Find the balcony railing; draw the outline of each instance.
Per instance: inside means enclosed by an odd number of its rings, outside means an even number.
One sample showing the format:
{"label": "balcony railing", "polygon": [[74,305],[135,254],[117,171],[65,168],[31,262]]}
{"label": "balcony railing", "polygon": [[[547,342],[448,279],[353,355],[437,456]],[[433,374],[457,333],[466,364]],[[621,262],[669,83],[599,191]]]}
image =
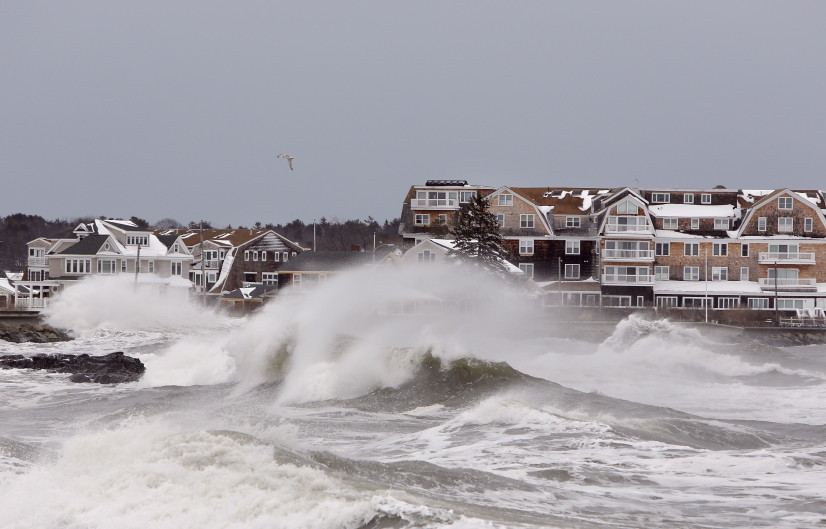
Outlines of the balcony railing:
{"label": "balcony railing", "polygon": [[759,278],[759,285],[762,290],[795,291],[814,291],[817,289],[816,280],[813,278]]}
{"label": "balcony railing", "polygon": [[18,310],[34,310],[41,309],[45,308],[50,300],[50,298],[36,298],[18,298],[15,302],[15,308]]}
{"label": "balcony railing", "polygon": [[[220,268],[221,264],[221,260],[219,259],[209,259],[204,261],[204,267],[207,269],[216,269]],[[195,268],[199,268],[197,265]]]}
{"label": "balcony railing", "polygon": [[630,284],[653,285],[654,281],[654,276],[650,275],[636,275],[614,274],[604,274],[601,279],[602,284]]}
{"label": "balcony railing", "polygon": [[602,252],[602,256],[604,260],[654,260],[654,250],[641,250],[619,249],[604,249]]}
{"label": "balcony railing", "polygon": [[47,258],[45,257],[28,257],[28,265],[29,267],[36,266],[46,266],[47,262]]}
{"label": "balcony railing", "polygon": [[815,264],[815,253],[811,252],[759,252],[759,264],[772,264],[776,262],[778,263],[791,264]]}
{"label": "balcony railing", "polygon": [[460,203],[458,199],[450,199],[447,198],[443,199],[411,199],[411,209],[457,209]]}

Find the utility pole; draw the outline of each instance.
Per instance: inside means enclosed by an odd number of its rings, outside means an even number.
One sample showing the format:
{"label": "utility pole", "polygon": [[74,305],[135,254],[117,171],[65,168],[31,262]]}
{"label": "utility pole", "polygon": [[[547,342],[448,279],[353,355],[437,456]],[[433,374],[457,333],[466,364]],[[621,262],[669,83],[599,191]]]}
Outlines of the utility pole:
{"label": "utility pole", "polygon": [[558,257],[558,291],[559,301],[559,305],[561,308],[563,304],[562,295],[562,289],[561,285],[562,281],[562,268],[561,257]]}
{"label": "utility pole", "polygon": [[203,221],[201,220],[199,224],[200,249],[201,251],[201,275],[202,297],[202,301],[205,306],[206,304],[206,286],[205,263],[205,256],[203,234]]}
{"label": "utility pole", "polygon": [[317,251],[316,250],[316,220],[314,217],[313,222],[313,252]]}
{"label": "utility pole", "polygon": [[135,268],[135,285],[137,286],[138,281],[138,277],[140,270],[140,255],[141,247],[140,243],[138,243],[137,248],[137,252]]}

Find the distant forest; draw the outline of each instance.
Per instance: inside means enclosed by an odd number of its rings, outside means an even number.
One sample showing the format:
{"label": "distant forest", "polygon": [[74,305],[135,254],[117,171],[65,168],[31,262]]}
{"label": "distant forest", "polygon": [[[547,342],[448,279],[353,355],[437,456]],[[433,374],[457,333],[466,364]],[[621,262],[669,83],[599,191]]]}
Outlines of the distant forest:
{"label": "distant forest", "polygon": [[[382,224],[371,217],[363,220],[342,220],[321,218],[315,226],[316,238],[316,250],[321,251],[349,251],[357,249],[372,250],[375,233],[376,245],[401,243],[401,239],[398,233],[400,219],[385,220]],[[39,237],[49,237],[73,227],[82,222],[91,222],[94,218],[83,218],[47,220],[40,216],[17,213],[4,217],[0,217],[0,270],[20,271],[25,268],[27,260],[26,243]],[[132,222],[143,227],[160,229],[192,227],[242,229],[270,229],[307,248],[312,248],[313,240],[313,222],[305,223],[298,219],[285,224],[263,224],[259,221],[250,226],[215,226],[209,221],[192,221],[184,224],[170,218],[162,219],[153,225],[138,217],[131,217]]]}

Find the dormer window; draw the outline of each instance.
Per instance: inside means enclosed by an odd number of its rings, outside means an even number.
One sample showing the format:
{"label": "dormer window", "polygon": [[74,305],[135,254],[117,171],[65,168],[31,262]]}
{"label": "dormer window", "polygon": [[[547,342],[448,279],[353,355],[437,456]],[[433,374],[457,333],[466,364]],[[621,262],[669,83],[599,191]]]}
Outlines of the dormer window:
{"label": "dormer window", "polygon": [[139,245],[144,246],[148,246],[148,242],[149,238],[148,235],[127,235],[127,245],[131,245],[134,246]]}
{"label": "dormer window", "polygon": [[694,194],[692,193],[685,193],[684,196],[684,203],[687,204],[693,204],[694,202]]}
{"label": "dormer window", "polygon": [[670,201],[670,193],[652,193],[652,202],[657,203],[669,203]]}
{"label": "dormer window", "polygon": [[712,195],[710,194],[703,193],[705,194],[701,194],[701,204],[711,204],[712,200],[711,201]]}
{"label": "dormer window", "polygon": [[629,201],[625,201],[620,203],[617,207],[617,214],[632,214],[636,215],[639,210],[638,206],[633,203]]}

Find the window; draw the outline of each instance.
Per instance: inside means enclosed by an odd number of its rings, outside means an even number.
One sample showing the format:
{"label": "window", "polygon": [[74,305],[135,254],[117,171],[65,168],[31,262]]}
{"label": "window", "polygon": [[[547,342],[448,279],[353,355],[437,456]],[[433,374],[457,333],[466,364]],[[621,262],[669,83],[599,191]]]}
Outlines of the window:
{"label": "window", "polygon": [[505,215],[500,213],[496,215],[497,217],[497,221],[498,225],[501,229],[505,227]]}
{"label": "window", "polygon": [[603,254],[606,259],[623,259],[627,258],[631,259],[646,258],[653,257],[647,241],[639,241],[607,240],[605,243],[605,250]]}
{"label": "window", "polygon": [[258,261],[258,258],[259,254],[257,250],[252,252],[253,261]]}
{"label": "window", "polygon": [[759,217],[758,220],[758,231],[763,232],[767,231],[767,217]]}
{"label": "window", "polygon": [[728,281],[728,271],[727,267],[712,267],[712,274],[711,281]]}
{"label": "window", "polygon": [[676,218],[664,218],[663,221],[663,229],[675,230],[678,229],[678,219]]}
{"label": "window", "polygon": [[728,230],[730,226],[730,220],[727,218],[714,218],[714,230]]}
{"label": "window", "polygon": [[804,309],[804,299],[788,299],[777,299],[777,308],[780,310],[787,310]]}
{"label": "window", "polygon": [[695,267],[685,266],[684,269],[684,278],[682,278],[686,281],[699,281],[699,273],[700,267]]}
{"label": "window", "polygon": [[460,203],[468,203],[470,202],[472,198],[476,196],[476,191],[459,191],[459,197]]}
{"label": "window", "polygon": [[261,261],[266,261],[267,259],[267,251],[261,251]]}
{"label": "window", "polygon": [[699,243],[685,243],[684,248],[684,256],[699,256]]}
{"label": "window", "polygon": [[670,243],[655,243],[655,256],[670,256]]}
{"label": "window", "polygon": [[[178,261],[174,261],[172,262],[171,263],[171,275],[176,276],[174,275],[181,276],[182,274],[182,262]],[[154,261],[150,261],[150,263],[152,263],[154,269]]]}
{"label": "window", "polygon": [[778,209],[787,210],[791,210],[793,201],[792,197],[780,197],[778,200]]}
{"label": "window", "polygon": [[727,256],[728,254],[727,248],[729,243],[714,243],[713,246],[713,253],[712,251],[713,256]]}
{"label": "window", "polygon": [[675,296],[657,296],[656,301],[656,306],[659,308],[670,308],[678,306],[678,298]]}
{"label": "window", "polygon": [[804,231],[808,233],[812,232],[813,230],[813,218],[805,218],[804,221]]}
{"label": "window", "polygon": [[135,245],[148,246],[148,235],[127,235],[127,245]]}
{"label": "window", "polygon": [[442,225],[446,225],[447,223],[447,215],[445,214],[439,214],[438,217],[438,224]]}
{"label": "window", "polygon": [[298,287],[302,286],[301,285],[301,278],[302,278],[301,274],[294,274],[292,278],[292,282],[293,286]]}
{"label": "window", "polygon": [[528,240],[522,239],[524,240],[520,240],[519,251],[520,255],[532,255],[534,252],[534,240]]}
{"label": "window", "polygon": [[636,215],[638,212],[638,208],[635,204],[627,200],[620,203],[617,207],[617,214],[631,214]]}
{"label": "window", "polygon": [[566,219],[566,228],[579,228],[581,225],[581,218],[579,217],[571,216],[567,216]]}
{"label": "window", "polygon": [[282,252],[282,260],[283,262],[287,262],[289,258],[289,252]]}
{"label": "window", "polygon": [[631,296],[602,296],[602,300],[603,306],[612,307],[631,307]]}
{"label": "window", "polygon": [[669,280],[670,275],[669,270],[669,266],[655,266],[654,268],[655,280],[660,281],[665,281]]}
{"label": "window", "polygon": [[794,217],[779,217],[778,220],[778,232],[793,232],[793,225]]}
{"label": "window", "polygon": [[741,267],[740,270],[740,281],[748,281],[749,279],[749,268],[747,267]]}
{"label": "window", "polygon": [[637,296],[637,306],[640,307],[644,306],[644,296]]}
{"label": "window", "polygon": [[428,214],[416,214],[415,216],[415,220],[414,224],[418,226],[428,226],[430,223],[430,215]]}
{"label": "window", "polygon": [[643,216],[609,216],[607,230],[610,232],[643,231],[648,229],[647,219]]}
{"label": "window", "polygon": [[245,250],[244,253],[244,261],[249,261],[250,257],[250,252],[249,250]]}
{"label": "window", "polygon": [[747,302],[748,308],[754,310],[765,309],[769,309],[769,298],[748,298]]}
{"label": "window", "polygon": [[262,283],[265,285],[278,285],[278,274],[271,272],[262,272]]}
{"label": "window", "polygon": [[65,273],[82,274],[87,274],[91,273],[91,259],[66,259],[65,264]]}
{"label": "window", "polygon": [[685,297],[683,300],[683,308],[704,308],[709,300],[708,298],[702,297]]}
{"label": "window", "polygon": [[524,274],[526,278],[532,279],[534,276],[534,263],[520,263],[519,268]]}
{"label": "window", "polygon": [[498,196],[498,205],[501,206],[512,206],[513,204],[513,194],[503,193]]}
{"label": "window", "polygon": [[580,255],[580,240],[565,240],[565,255]]}
{"label": "window", "polygon": [[426,263],[431,262],[435,262],[436,258],[436,253],[430,250],[425,250],[417,253],[417,262],[424,262]]}
{"label": "window", "polygon": [[122,273],[126,273],[127,271],[127,260],[123,259],[122,261],[121,259],[121,271]]}
{"label": "window", "polygon": [[276,251],[274,251],[273,254],[273,260],[276,262],[280,262],[280,256],[281,256],[280,252]]}
{"label": "window", "polygon": [[694,194],[692,193],[685,193],[684,196],[684,203],[687,204],[693,204],[694,202]]}
{"label": "window", "polygon": [[217,274],[214,272],[209,272],[207,275],[209,284],[210,283],[215,283],[217,279]]}
{"label": "window", "polygon": [[699,218],[692,218],[691,221],[691,229],[694,230],[698,230],[700,226]]}
{"label": "window", "polygon": [[114,274],[116,270],[116,261],[107,259],[99,259],[97,263],[97,272],[100,274]]}
{"label": "window", "polygon": [[534,214],[520,214],[520,228],[526,229],[527,228],[534,228]]}
{"label": "window", "polygon": [[141,267],[144,273],[154,273],[155,271],[155,262],[154,260],[150,260],[148,261],[144,261],[145,265]]}
{"label": "window", "polygon": [[655,203],[669,203],[670,201],[670,193],[652,193],[652,202]]}
{"label": "window", "polygon": [[650,271],[648,267],[618,266],[606,266],[604,269],[603,279],[605,282],[618,283],[643,283],[650,284],[653,278],[649,275]]}
{"label": "window", "polygon": [[745,243],[744,243],[742,244],[741,245],[741,257],[748,257],[749,255],[749,244]]}
{"label": "window", "polygon": [[740,299],[737,297],[721,297],[717,299],[717,309],[734,309],[739,308],[740,303]]}
{"label": "window", "polygon": [[580,279],[580,264],[565,264],[565,279]]}
{"label": "window", "polygon": [[711,199],[712,195],[710,194],[701,194],[701,204],[711,204]]}

